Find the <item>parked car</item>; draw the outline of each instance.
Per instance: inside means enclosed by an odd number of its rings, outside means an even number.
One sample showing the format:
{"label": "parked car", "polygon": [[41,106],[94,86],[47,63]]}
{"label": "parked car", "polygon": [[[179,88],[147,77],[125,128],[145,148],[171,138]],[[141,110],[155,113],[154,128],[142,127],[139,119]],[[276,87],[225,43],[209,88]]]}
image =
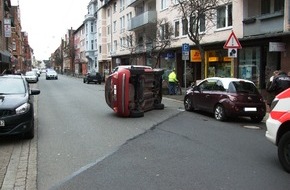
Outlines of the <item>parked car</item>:
{"label": "parked car", "polygon": [[46,80],[53,79],[57,80],[58,79],[58,75],[56,71],[54,70],[48,69],[46,73]]}
{"label": "parked car", "polygon": [[36,71],[27,71],[25,74],[25,79],[28,80],[26,81],[30,83],[34,83],[38,82],[38,77],[37,73],[34,72]]}
{"label": "parked car", "polygon": [[91,71],[89,72],[85,75],[83,79],[83,83],[87,83],[88,84],[92,82],[95,83],[101,84],[102,80],[103,82],[103,78],[102,76],[99,72]]}
{"label": "parked car", "polygon": [[39,69],[35,68],[31,70],[34,71],[38,76],[39,78],[41,73]]}
{"label": "parked car", "polygon": [[208,112],[213,113],[216,120],[223,121],[230,117],[249,117],[255,122],[261,122],[264,117],[266,113],[266,106],[263,98],[256,87],[253,82],[247,80],[235,78],[231,78],[211,77],[203,80],[199,83],[188,88],[186,94],[184,98],[184,106],[186,111],[200,110]]}
{"label": "parked car", "polygon": [[163,69],[152,69],[151,67],[143,66],[145,67],[131,65],[133,66],[121,67],[110,75],[107,79],[105,83],[105,96],[108,106],[112,108],[119,116],[126,117],[143,117],[145,112],[154,109],[164,109],[164,104],[161,103],[162,99],[162,79]]}
{"label": "parked car", "polygon": [[17,135],[21,134],[25,138],[30,139],[34,137],[34,117],[33,100],[33,96],[40,94],[40,90],[36,89],[30,89],[30,87],[24,76],[20,75],[0,75],[0,97],[1,101],[0,108],[0,136]]}
{"label": "parked car", "polygon": [[278,146],[278,156],[280,163],[285,170],[289,173],[290,173],[290,88],[287,89],[276,96],[271,105],[271,107],[268,119],[266,121],[266,125],[267,129],[266,134],[265,133],[267,139],[277,146]]}

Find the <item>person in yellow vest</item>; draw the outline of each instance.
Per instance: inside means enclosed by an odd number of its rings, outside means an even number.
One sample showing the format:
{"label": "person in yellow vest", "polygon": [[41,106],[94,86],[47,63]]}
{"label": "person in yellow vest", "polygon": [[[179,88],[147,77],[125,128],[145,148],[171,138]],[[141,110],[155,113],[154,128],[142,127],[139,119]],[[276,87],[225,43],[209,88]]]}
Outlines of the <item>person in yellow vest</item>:
{"label": "person in yellow vest", "polygon": [[169,93],[170,95],[174,95],[176,94],[176,90],[174,89],[176,89],[176,85],[178,82],[178,80],[176,76],[176,72],[174,68],[170,74],[169,73],[168,79],[168,83]]}

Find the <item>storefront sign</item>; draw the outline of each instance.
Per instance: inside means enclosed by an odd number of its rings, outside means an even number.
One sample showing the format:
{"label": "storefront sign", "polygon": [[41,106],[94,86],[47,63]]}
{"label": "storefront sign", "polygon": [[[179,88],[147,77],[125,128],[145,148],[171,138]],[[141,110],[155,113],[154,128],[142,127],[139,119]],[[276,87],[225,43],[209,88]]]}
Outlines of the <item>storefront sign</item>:
{"label": "storefront sign", "polygon": [[201,58],[199,50],[191,50],[190,53],[190,61],[193,62],[201,62]]}
{"label": "storefront sign", "polygon": [[226,62],[231,62],[232,58],[230,57],[223,57],[223,61]]}
{"label": "storefront sign", "polygon": [[218,62],[219,61],[219,57],[209,57],[209,60],[207,61],[212,62]]}
{"label": "storefront sign", "polygon": [[269,42],[269,52],[281,52],[286,51],[286,44],[281,42]]}
{"label": "storefront sign", "polygon": [[4,31],[5,37],[11,37],[11,32],[12,34],[11,29],[11,19],[5,18],[4,21]]}

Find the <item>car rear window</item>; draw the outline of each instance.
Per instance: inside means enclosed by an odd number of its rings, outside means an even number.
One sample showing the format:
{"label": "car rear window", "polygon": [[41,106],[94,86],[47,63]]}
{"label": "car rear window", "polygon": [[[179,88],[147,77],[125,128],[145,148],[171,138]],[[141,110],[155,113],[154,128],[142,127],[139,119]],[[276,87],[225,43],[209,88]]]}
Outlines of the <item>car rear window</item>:
{"label": "car rear window", "polygon": [[259,93],[255,85],[249,82],[243,81],[232,81],[234,82],[230,82],[228,91],[234,93],[252,93],[257,94]]}

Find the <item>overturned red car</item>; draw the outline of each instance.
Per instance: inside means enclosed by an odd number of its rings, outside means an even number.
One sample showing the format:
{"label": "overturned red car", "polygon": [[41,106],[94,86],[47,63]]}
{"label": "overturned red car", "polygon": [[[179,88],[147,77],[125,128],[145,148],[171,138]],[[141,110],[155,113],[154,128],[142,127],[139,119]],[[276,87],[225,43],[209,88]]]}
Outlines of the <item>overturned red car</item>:
{"label": "overturned red car", "polygon": [[125,117],[144,117],[144,112],[155,109],[164,109],[164,104],[161,103],[162,99],[162,76],[164,72],[162,69],[153,69],[149,66],[131,65],[127,65],[125,66],[120,66],[116,67],[111,75],[107,79],[105,83],[105,98],[108,105],[110,107],[120,116]]}

